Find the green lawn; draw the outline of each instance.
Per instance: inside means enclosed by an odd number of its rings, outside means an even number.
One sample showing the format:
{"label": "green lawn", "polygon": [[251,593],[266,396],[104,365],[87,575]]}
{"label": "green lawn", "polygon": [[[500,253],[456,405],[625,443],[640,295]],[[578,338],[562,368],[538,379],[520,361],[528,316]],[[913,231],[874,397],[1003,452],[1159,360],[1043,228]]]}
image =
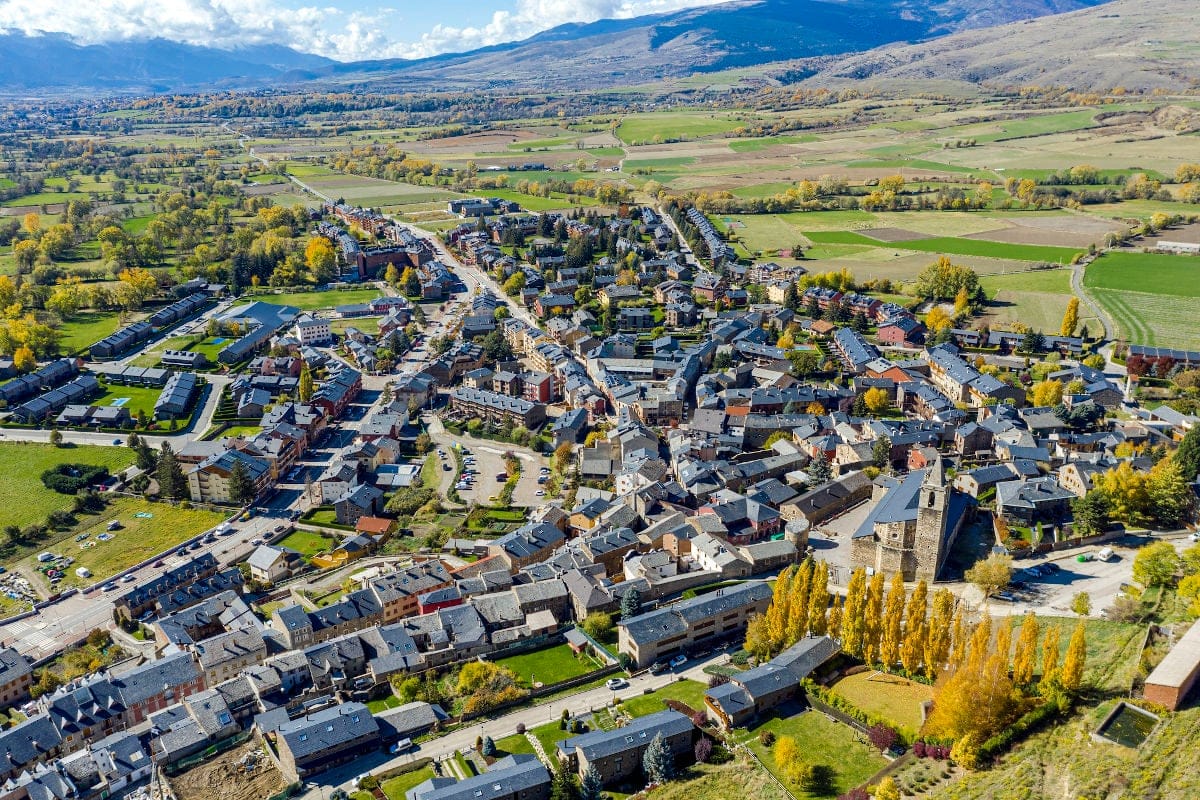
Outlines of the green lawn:
{"label": "green lawn", "polygon": [[555,721],[530,729],[530,732],[538,739],[547,755],[552,755],[555,751],[555,747],[558,742],[571,737],[573,734],[566,730],[560,729],[559,722]]}
{"label": "green lawn", "polygon": [[373,287],[355,289],[256,295],[246,299],[281,305],[289,305],[305,311],[328,309],[341,305],[362,304],[382,296],[379,290]]}
{"label": "green lawn", "polygon": [[390,694],[385,697],[369,701],[366,705],[373,715],[386,710],[398,707],[401,703],[400,698],[393,694]]}
{"label": "green lawn", "polygon": [[[227,516],[218,512],[183,508],[132,497],[118,497],[101,515],[81,517],[82,524],[68,534],[69,538],[53,549],[56,554],[72,556],[75,560],[59,588],[89,585],[121,572],[131,566],[172,548],[181,542],[221,523]],[[113,533],[110,541],[99,541],[96,536],[106,532],[106,525],[113,520],[119,521],[122,527]],[[93,577],[87,579],[77,578],[74,570],[83,566],[91,570]],[[27,565],[33,570],[37,565],[34,556],[28,556]],[[87,534],[88,540],[76,543],[75,537]]]}
{"label": "green lawn", "polygon": [[488,189],[484,190],[474,190],[469,193],[479,197],[495,197],[517,203],[526,211],[544,211],[566,209],[581,205],[596,205],[597,201],[593,198],[579,195],[569,195],[559,192],[552,192],[549,197],[534,196],[507,189]]}
{"label": "green lawn", "polygon": [[624,699],[620,707],[631,716],[638,717],[658,712],[666,709],[665,701],[672,700],[683,702],[694,710],[701,710],[705,707],[703,697],[707,687],[698,681],[687,679],[670,684],[650,694],[639,694]]}
{"label": "green lawn", "polygon": [[404,800],[407,791],[436,776],[431,766],[425,766],[420,769],[400,775],[382,782],[380,787],[389,800]]}
{"label": "green lawn", "polygon": [[[813,710],[786,718],[775,717],[756,727],[742,738],[769,770],[779,778],[795,798],[834,797],[864,782],[881,769],[887,762],[876,750],[859,738],[858,732]],[[758,737],[763,730],[770,730],[778,737],[787,735],[795,738],[808,763],[821,763],[833,768],[836,774],[835,789],[827,794],[810,794],[788,779],[785,774],[776,768],[770,749],[763,746]]]}
{"label": "green lawn", "polygon": [[500,659],[496,663],[511,670],[522,684],[528,686],[534,681],[549,685],[583,675],[596,669],[597,665],[588,657],[576,657],[567,644],[561,644],[553,647]]}
{"label": "green lawn", "polygon": [[[55,448],[47,444],[0,442],[0,473],[5,477],[0,483],[0,508],[5,509],[4,524],[28,525],[35,522],[43,522],[51,511],[71,507],[73,497],[54,492],[43,485],[39,476],[46,470],[61,463],[77,463],[108,467],[110,472],[122,470],[133,462],[133,454],[128,448],[108,446],[74,446]],[[45,549],[35,544],[26,550]]]}
{"label": "green lawn", "polygon": [[1058,269],[1036,270],[995,275],[981,275],[979,281],[990,298],[994,298],[997,292],[1003,290],[1050,293],[1067,295],[1071,294],[1070,269]]}
{"label": "green lawn", "polygon": [[274,544],[279,547],[286,547],[306,556],[310,556],[328,549],[336,544],[336,540],[327,537],[315,532],[302,529],[298,529]]}
{"label": "green lawn", "polygon": [[522,734],[513,734],[513,735],[499,739],[495,741],[499,756],[518,754],[534,754],[533,746],[526,735]]}
{"label": "green lawn", "polygon": [[112,312],[104,312],[84,311],[77,314],[70,320],[63,323],[59,330],[62,335],[59,346],[63,352],[72,353],[84,351],[92,344],[115,332],[120,326],[119,314]]}
{"label": "green lawn", "polygon": [[132,417],[136,420],[140,410],[149,418],[153,418],[155,404],[161,395],[162,390],[154,387],[140,387],[101,383],[104,393],[89,401],[91,405],[102,406],[120,405],[129,410]]}
{"label": "green lawn", "polygon": [[832,686],[833,690],[864,711],[885,718],[896,728],[909,735],[915,735],[922,723],[921,703],[932,698],[932,687],[897,676],[872,671],[859,672],[841,679]]}

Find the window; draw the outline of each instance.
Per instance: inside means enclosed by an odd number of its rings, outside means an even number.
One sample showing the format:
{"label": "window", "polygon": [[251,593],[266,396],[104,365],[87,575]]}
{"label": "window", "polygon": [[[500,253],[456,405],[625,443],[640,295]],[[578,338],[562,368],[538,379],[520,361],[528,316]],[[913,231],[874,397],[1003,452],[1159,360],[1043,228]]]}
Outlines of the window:
{"label": "window", "polygon": [[359,714],[355,714],[351,716],[352,723],[356,724],[360,722],[360,716]]}
{"label": "window", "polygon": [[307,741],[308,737],[306,733],[302,733],[298,736],[299,741],[303,742]]}

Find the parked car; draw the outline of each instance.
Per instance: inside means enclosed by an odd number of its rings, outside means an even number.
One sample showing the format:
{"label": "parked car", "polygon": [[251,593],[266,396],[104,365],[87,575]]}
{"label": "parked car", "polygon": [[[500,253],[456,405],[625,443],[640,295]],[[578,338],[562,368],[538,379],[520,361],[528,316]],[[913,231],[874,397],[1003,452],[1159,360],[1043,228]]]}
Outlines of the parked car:
{"label": "parked car", "polygon": [[681,654],[672,658],[669,663],[669,666],[673,669],[680,667],[687,663],[688,659],[686,655]]}
{"label": "parked car", "polygon": [[118,589],[117,584],[113,582],[108,582],[101,587],[104,592],[108,592]]}
{"label": "parked car", "polygon": [[655,675],[659,674],[663,672],[667,669],[667,665],[666,665],[661,662],[654,662],[649,668],[649,672]]}
{"label": "parked car", "polygon": [[409,738],[403,738],[398,741],[389,747],[389,754],[396,754],[406,752],[413,749],[413,741]]}
{"label": "parked car", "polygon": [[629,685],[627,680],[619,677],[615,677],[607,680],[606,683],[606,687],[610,690],[618,690],[626,687]]}
{"label": "parked car", "polygon": [[136,580],[136,575],[133,573],[129,573],[122,577],[122,582],[132,582]]}

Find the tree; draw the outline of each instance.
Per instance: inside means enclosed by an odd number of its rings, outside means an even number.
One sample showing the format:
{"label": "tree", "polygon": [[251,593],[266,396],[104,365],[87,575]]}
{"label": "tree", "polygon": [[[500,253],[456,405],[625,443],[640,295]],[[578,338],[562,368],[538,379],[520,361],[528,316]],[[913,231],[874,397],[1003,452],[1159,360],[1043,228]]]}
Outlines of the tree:
{"label": "tree", "polygon": [[815,635],[825,635],[828,629],[827,614],[829,605],[828,576],[828,567],[824,561],[815,564],[809,586],[808,607],[808,631]]}
{"label": "tree", "polygon": [[901,796],[900,791],[892,776],[890,775],[884,777],[876,787],[874,795],[874,800],[900,800]]}
{"label": "tree", "polygon": [[169,443],[164,442],[161,446],[156,475],[159,486],[160,495],[172,499],[185,499],[188,495],[188,487],[186,479]]}
{"label": "tree", "polygon": [[394,263],[389,263],[385,270],[384,279],[387,284],[395,288],[399,288],[401,277],[401,273],[400,272]]}
{"label": "tree", "polygon": [[580,794],[573,774],[568,772],[564,763],[555,759],[551,784],[549,800],[578,800]]}
{"label": "tree", "polygon": [[1185,479],[1192,481],[1200,474],[1200,426],[1192,426],[1186,433],[1174,455],[1173,459],[1179,466],[1181,472]]}
{"label": "tree", "polygon": [[509,277],[504,283],[502,288],[506,295],[511,297],[519,294],[526,284],[526,277],[524,272],[518,271]]}
{"label": "tree", "polygon": [[1159,541],[1141,549],[1135,557],[1133,565],[1133,576],[1135,580],[1147,587],[1166,585],[1172,580],[1180,565],[1180,558],[1172,544],[1165,541]]}
{"label": "tree", "polygon": [[555,448],[553,459],[555,469],[561,473],[566,472],[573,460],[573,445],[569,442],[564,442]]}
{"label": "tree", "polygon": [[482,756],[489,757],[495,756],[496,751],[496,746],[494,740],[489,736],[484,736],[480,752]]}
{"label": "tree", "polygon": [[1060,335],[1065,336],[1072,336],[1078,324],[1080,302],[1078,297],[1072,296],[1068,302],[1060,328]]}
{"label": "tree", "polygon": [[620,605],[621,620],[627,620],[639,614],[641,609],[641,598],[639,590],[635,589],[631,589],[623,595]]}
{"label": "tree", "polygon": [[598,641],[602,641],[610,636],[613,630],[614,625],[612,617],[610,614],[603,612],[591,612],[585,617],[580,626],[587,635]]}
{"label": "tree", "polygon": [[1053,626],[1048,628],[1042,642],[1041,681],[1057,681],[1058,677],[1059,649],[1059,627]]}
{"label": "tree", "polygon": [[881,470],[887,470],[891,465],[891,453],[892,445],[889,437],[880,437],[872,444],[872,462],[875,467]]}
{"label": "tree", "polygon": [[1081,687],[1086,661],[1086,638],[1085,623],[1081,620],[1076,626],[1069,642],[1060,675],[1061,685],[1069,692],[1077,692]]}
{"label": "tree", "polygon": [[860,567],[852,573],[847,586],[847,592],[841,620],[843,649],[852,657],[861,657],[865,632],[864,618],[866,589],[866,570]]}
{"label": "tree", "polygon": [[231,501],[238,505],[246,505],[254,499],[256,492],[247,467],[244,461],[238,458],[231,470],[229,480],[229,496]]}
{"label": "tree", "polygon": [[872,387],[867,390],[863,396],[867,409],[871,414],[880,415],[886,412],[890,409],[892,399],[888,392],[881,388],[877,387]]}
{"label": "tree", "polygon": [[1092,603],[1090,596],[1086,591],[1081,591],[1074,595],[1072,600],[1071,609],[1073,612],[1082,617],[1086,617],[1091,613]]}
{"label": "tree", "polygon": [[602,796],[603,785],[601,777],[594,765],[589,764],[582,777],[580,788],[580,800],[599,800]]}
{"label": "tree", "polygon": [[1105,530],[1109,523],[1109,502],[1106,495],[1101,491],[1091,490],[1081,498],[1072,499],[1071,504],[1074,532],[1081,537],[1096,534]]}
{"label": "tree", "polygon": [[298,397],[301,403],[309,403],[314,392],[314,383],[311,369],[307,363],[303,363],[300,374],[298,384]]}
{"label": "tree", "polygon": [[933,300],[952,299],[957,295],[960,289],[966,289],[969,296],[974,296],[979,286],[978,277],[970,267],[954,265],[944,256],[925,268],[918,274],[914,286],[917,295]]}
{"label": "tree", "polygon": [[872,745],[881,752],[886,752],[898,743],[900,737],[895,730],[882,723],[878,723],[867,728],[867,733],[868,739]]}
{"label": "tree", "polygon": [[905,590],[902,573],[897,571],[893,576],[884,606],[880,641],[879,658],[884,668],[890,668],[898,662],[903,628],[903,616],[905,596]]}
{"label": "tree", "polygon": [[830,463],[824,452],[821,450],[813,460],[810,466],[809,473],[812,477],[813,485],[821,485],[828,482],[832,479],[832,468]]}
{"label": "tree", "polygon": [[864,622],[863,651],[863,659],[868,663],[873,663],[879,659],[883,619],[884,580],[882,572],[876,572],[868,584],[863,614]]}
{"label": "tree", "polygon": [[1012,572],[1012,559],[1010,555],[995,553],[984,560],[978,562],[965,572],[965,579],[973,584],[983,592],[985,600],[1001,588],[1008,585],[1011,580]]}
{"label": "tree", "polygon": [[908,673],[915,675],[923,662],[928,634],[928,626],[926,621],[928,600],[928,588],[925,580],[920,580],[914,589],[905,608],[905,621],[904,636],[900,651],[901,664]]}
{"label": "tree", "polygon": [[1036,616],[1030,612],[1024,618],[1014,651],[1012,668],[1013,680],[1018,686],[1028,686],[1032,681],[1040,626]]}
{"label": "tree", "polygon": [[332,243],[323,236],[313,236],[305,247],[305,262],[311,273],[315,282],[319,284],[327,283],[335,277],[337,257]]}
{"label": "tree", "polygon": [[1150,471],[1147,484],[1151,513],[1160,526],[1167,528],[1178,528],[1193,518],[1195,506],[1195,495],[1191,484],[1185,477],[1179,463],[1173,459],[1162,459]]}
{"label": "tree", "polygon": [[643,766],[650,783],[663,784],[672,780],[675,776],[675,768],[673,756],[665,744],[661,734],[656,735],[646,750],[643,759]]}
{"label": "tree", "polygon": [[23,344],[13,352],[13,365],[17,372],[22,374],[32,372],[37,366],[36,358],[31,348]]}
{"label": "tree", "polygon": [[57,429],[51,429],[49,436],[49,443],[55,447],[61,447],[63,440],[63,434]]}
{"label": "tree", "polygon": [[936,334],[942,331],[953,327],[953,321],[940,306],[935,306],[927,313],[925,323],[927,328],[932,332]]}
{"label": "tree", "polygon": [[928,628],[925,640],[925,652],[923,656],[924,670],[926,677],[932,679],[946,662],[949,656],[951,641],[951,625],[955,600],[953,595],[948,589],[940,589],[934,594],[932,612],[929,618]]}
{"label": "tree", "polygon": [[1034,385],[1032,392],[1033,405],[1039,407],[1053,407],[1061,404],[1063,396],[1063,383],[1058,380],[1044,380]]}

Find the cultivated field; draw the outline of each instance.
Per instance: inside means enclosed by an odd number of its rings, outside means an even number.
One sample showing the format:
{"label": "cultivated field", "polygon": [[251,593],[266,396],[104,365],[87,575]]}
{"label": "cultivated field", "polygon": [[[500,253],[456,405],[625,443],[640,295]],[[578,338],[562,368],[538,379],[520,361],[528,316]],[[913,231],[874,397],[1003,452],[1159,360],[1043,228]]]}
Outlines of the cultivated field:
{"label": "cultivated field", "polygon": [[1191,349],[1200,348],[1200,326],[1196,325],[1195,298],[1200,296],[1200,258],[1192,256],[1179,256],[1123,251],[1106,254],[1088,266],[1084,279],[1088,291],[1112,316],[1119,329],[1119,336],[1132,343]]}

